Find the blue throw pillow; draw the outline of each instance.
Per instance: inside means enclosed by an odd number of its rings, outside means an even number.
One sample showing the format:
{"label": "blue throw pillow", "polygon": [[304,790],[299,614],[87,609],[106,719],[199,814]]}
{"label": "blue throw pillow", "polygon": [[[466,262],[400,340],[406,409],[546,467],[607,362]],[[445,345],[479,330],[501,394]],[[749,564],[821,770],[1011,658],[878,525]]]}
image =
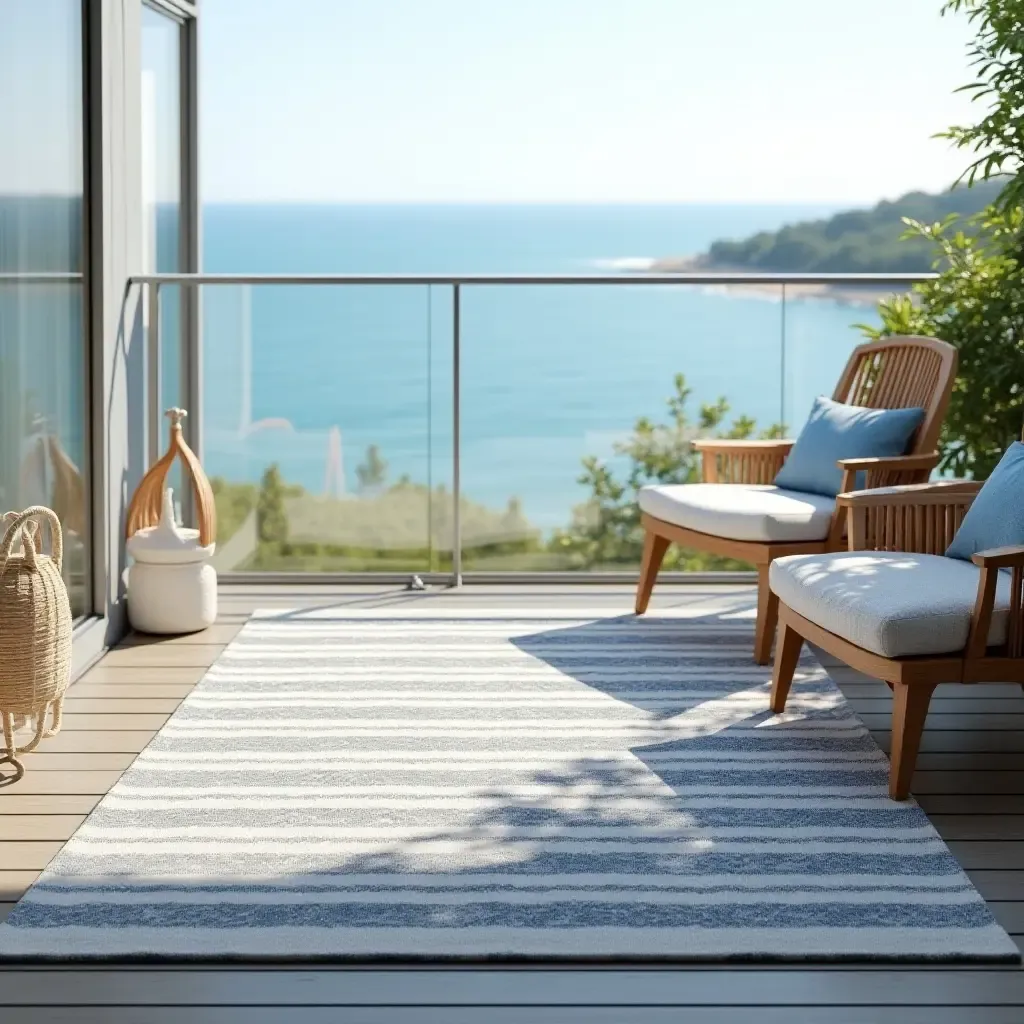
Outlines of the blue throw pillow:
{"label": "blue throw pillow", "polygon": [[1015,441],[1008,449],[975,498],[946,552],[947,557],[969,560],[977,552],[991,548],[1024,544],[1024,444]]}
{"label": "blue throw pillow", "polygon": [[[837,495],[842,485],[842,472],[836,464],[841,459],[896,456],[905,454],[909,441],[923,419],[925,410],[918,408],[887,410],[847,405],[819,396],[815,401],[809,418],[775,479],[776,487],[831,496]],[[856,488],[865,487],[864,473],[857,476]]]}

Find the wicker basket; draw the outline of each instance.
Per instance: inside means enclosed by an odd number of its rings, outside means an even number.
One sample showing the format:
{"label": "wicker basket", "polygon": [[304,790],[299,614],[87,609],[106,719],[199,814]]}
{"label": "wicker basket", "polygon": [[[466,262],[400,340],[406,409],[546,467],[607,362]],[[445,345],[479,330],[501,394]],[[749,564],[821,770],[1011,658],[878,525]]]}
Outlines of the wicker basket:
{"label": "wicker basket", "polygon": [[[63,697],[69,681],[71,664],[71,613],[66,589],[62,576],[62,534],[59,520],[52,510],[37,506],[2,517],[6,528],[0,547],[0,711],[7,757],[0,759],[13,764],[19,779],[24,769],[16,755],[34,749],[44,737],[59,732]],[[37,518],[49,524],[53,556],[41,554]],[[14,736],[15,731],[26,719],[34,722],[34,735],[26,745],[18,748]],[[13,553],[20,537],[22,552]],[[49,729],[46,725],[47,710],[52,715]]]}

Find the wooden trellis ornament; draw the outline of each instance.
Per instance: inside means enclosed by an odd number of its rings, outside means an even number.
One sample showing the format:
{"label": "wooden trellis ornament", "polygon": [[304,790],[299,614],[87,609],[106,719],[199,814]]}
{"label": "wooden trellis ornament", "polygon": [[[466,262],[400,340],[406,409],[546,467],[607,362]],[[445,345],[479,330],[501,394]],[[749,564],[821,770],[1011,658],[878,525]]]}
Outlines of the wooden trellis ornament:
{"label": "wooden trellis ornament", "polygon": [[140,530],[155,526],[160,523],[166,478],[175,459],[180,458],[194,494],[199,546],[206,547],[214,543],[216,538],[216,515],[214,495],[207,477],[197,457],[184,440],[181,424],[187,413],[184,409],[172,408],[164,412],[171,422],[169,447],[166,453],[154,464],[141,481],[130,503],[127,517],[126,536],[130,538]]}

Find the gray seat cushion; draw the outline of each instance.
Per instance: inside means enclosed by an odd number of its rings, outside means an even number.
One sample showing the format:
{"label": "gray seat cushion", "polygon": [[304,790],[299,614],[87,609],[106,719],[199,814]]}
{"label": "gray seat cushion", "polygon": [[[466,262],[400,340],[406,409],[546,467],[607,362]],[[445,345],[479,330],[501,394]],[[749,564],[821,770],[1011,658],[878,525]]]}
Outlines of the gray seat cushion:
{"label": "gray seat cushion", "polygon": [[[980,570],[971,563],[942,556],[877,552],[843,552],[826,554],[785,556],[772,562],[769,574],[769,587],[787,605],[803,617],[865,649],[888,658],[945,654],[962,650],[967,642],[971,615],[976,599]],[[988,639],[989,645],[1005,642],[1011,590],[1007,574],[1001,573],[997,587],[996,606]]]}
{"label": "gray seat cushion", "polygon": [[642,511],[660,520],[698,532],[741,541],[770,542],[824,541],[830,529],[835,500],[831,497],[781,489],[772,485],[712,484],[688,484],[684,485],[650,485],[640,489],[638,501]]}

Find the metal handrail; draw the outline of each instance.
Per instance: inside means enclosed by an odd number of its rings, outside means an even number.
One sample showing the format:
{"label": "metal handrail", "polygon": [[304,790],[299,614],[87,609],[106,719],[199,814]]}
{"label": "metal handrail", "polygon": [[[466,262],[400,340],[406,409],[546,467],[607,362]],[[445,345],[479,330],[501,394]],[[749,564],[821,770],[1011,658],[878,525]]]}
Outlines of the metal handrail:
{"label": "metal handrail", "polygon": [[130,284],[267,285],[484,285],[668,285],[679,284],[702,285],[754,284],[798,285],[803,284],[863,285],[912,284],[936,278],[936,273],[869,273],[851,274],[829,273],[771,273],[668,272],[623,271],[614,274],[278,274],[174,273],[133,274],[129,279]]}
{"label": "metal handrail", "polygon": [[[146,361],[147,399],[146,433],[151,461],[157,456],[161,411],[159,407],[161,353],[159,304],[161,286],[255,285],[445,286],[452,290],[453,410],[453,521],[451,585],[458,586],[463,582],[461,519],[461,293],[463,286],[679,286],[778,285],[785,313],[786,286],[829,285],[840,287],[904,287],[936,278],[935,273],[806,273],[668,272],[623,271],[618,273],[586,274],[264,274],[215,273],[150,273],[130,275],[128,285],[145,287],[147,328]],[[202,399],[200,343],[197,331],[188,331],[182,346],[182,379],[186,384],[186,404],[190,409],[189,432],[192,445],[202,458]],[[277,580],[289,575],[269,574]],[[696,574],[705,582],[708,574]],[[334,573],[323,578],[330,583]],[[617,578],[617,574],[599,574]]]}

